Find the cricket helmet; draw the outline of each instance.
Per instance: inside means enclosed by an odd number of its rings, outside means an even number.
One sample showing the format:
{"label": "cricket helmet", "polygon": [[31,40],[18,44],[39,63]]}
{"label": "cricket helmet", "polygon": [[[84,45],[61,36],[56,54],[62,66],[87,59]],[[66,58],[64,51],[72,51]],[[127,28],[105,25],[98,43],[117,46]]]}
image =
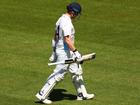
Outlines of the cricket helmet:
{"label": "cricket helmet", "polygon": [[69,11],[73,11],[76,16],[80,14],[81,14],[82,9],[80,4],[76,2],[73,2],[68,5],[67,6],[67,10]]}

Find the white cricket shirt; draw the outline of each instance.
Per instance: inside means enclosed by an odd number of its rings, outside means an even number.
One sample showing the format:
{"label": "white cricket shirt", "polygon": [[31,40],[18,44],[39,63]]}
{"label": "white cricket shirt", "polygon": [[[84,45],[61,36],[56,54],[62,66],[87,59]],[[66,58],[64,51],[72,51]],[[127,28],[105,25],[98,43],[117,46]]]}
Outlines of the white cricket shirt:
{"label": "white cricket shirt", "polygon": [[56,23],[56,28],[55,29],[59,37],[59,41],[57,42],[56,47],[58,49],[63,49],[61,50],[65,49],[63,50],[69,50],[68,46],[67,45],[64,41],[64,36],[68,36],[68,34],[71,38],[74,44],[74,38],[75,30],[70,17],[68,15],[64,14],[58,19],[58,21]]}

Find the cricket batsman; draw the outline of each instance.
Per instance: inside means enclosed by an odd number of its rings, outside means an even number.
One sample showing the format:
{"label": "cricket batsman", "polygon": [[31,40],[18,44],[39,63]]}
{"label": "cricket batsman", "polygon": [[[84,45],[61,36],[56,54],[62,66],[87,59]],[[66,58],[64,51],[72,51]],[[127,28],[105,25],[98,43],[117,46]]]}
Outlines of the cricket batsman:
{"label": "cricket batsman", "polygon": [[[73,25],[72,22],[76,17],[80,16],[82,9],[79,3],[75,2],[71,2],[67,7],[67,12],[60,17],[56,23],[55,31],[55,35],[53,41],[52,40],[53,51],[52,55],[50,58],[51,61],[56,62],[57,62],[69,59],[70,58],[79,59],[82,57],[78,50],[76,48],[74,44],[75,34],[75,30]],[[77,63],[73,63],[71,64],[60,64],[56,65],[56,66],[53,73],[49,76],[45,84],[42,88],[36,95],[37,98],[41,101],[46,104],[50,104],[53,102],[49,99],[49,95],[50,93],[53,89],[56,84],[63,80],[66,73],[70,72],[72,76],[72,80],[74,85],[77,92],[77,100],[81,100],[92,99],[94,96],[94,94],[88,94],[83,81],[83,75],[82,77],[83,72],[82,69],[81,64]]]}

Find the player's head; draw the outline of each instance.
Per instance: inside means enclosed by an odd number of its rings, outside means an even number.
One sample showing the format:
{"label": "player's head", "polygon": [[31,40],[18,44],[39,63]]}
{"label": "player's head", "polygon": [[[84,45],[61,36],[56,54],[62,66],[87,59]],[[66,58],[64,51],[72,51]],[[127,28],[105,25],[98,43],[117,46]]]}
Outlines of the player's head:
{"label": "player's head", "polygon": [[71,14],[72,16],[72,18],[74,18],[81,14],[82,9],[80,4],[76,2],[73,2],[68,5],[67,6],[67,12]]}

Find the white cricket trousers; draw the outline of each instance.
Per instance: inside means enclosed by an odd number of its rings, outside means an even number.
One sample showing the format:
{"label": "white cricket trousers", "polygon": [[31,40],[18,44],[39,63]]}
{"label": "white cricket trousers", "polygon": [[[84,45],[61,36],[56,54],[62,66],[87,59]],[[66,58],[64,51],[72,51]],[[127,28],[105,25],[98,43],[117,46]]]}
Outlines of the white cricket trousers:
{"label": "white cricket trousers", "polygon": [[[70,72],[72,75],[72,80],[78,94],[81,93],[85,94],[86,96],[87,92],[85,86],[84,86],[82,74],[83,73],[81,65],[76,63],[71,63],[73,64],[62,64],[56,65],[56,66],[53,73],[49,76],[45,84],[38,94],[41,95],[42,98],[40,99],[44,99],[49,96],[50,92],[52,91],[54,87],[59,81],[63,80],[66,73]],[[56,49],[57,62],[65,60],[73,57],[74,56],[73,53],[72,53],[68,51],[67,52],[63,50],[59,49]]]}

